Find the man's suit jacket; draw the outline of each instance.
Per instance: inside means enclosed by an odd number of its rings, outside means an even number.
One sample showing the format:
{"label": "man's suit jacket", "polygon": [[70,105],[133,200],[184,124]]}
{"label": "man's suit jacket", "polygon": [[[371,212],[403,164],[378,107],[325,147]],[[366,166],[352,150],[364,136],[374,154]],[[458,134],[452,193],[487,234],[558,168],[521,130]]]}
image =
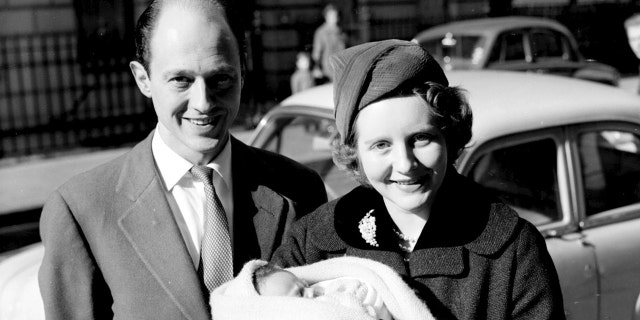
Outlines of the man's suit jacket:
{"label": "man's suit jacket", "polygon": [[[197,273],[171,209],[151,152],[151,134],[128,153],[113,161],[73,178],[51,195],[43,210],[40,225],[45,254],[39,273],[39,283],[48,319],[209,319],[208,302]],[[278,245],[291,222],[326,201],[324,185],[316,173],[282,156],[249,147],[232,137],[232,170],[234,190],[234,267],[236,274],[246,261],[257,258],[268,260]]]}

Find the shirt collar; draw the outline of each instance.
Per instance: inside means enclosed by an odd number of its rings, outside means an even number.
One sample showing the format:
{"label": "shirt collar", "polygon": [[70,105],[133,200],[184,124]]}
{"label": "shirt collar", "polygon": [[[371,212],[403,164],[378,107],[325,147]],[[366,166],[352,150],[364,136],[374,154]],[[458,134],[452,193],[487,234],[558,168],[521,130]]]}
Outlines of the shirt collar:
{"label": "shirt collar", "polygon": [[[170,191],[194,165],[183,158],[170,148],[163,140],[156,129],[152,141],[152,152],[158,169],[168,191]],[[224,147],[217,157],[212,160],[207,166],[215,170],[229,190],[231,190],[231,144],[229,138]]]}

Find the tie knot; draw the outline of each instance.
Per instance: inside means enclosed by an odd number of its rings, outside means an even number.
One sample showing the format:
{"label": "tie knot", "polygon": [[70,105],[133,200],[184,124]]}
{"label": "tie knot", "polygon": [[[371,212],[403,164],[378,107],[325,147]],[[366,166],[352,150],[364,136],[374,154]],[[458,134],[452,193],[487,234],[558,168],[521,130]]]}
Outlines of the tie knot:
{"label": "tie knot", "polygon": [[212,175],[213,169],[206,166],[200,166],[194,165],[190,170],[191,173],[199,180],[206,184],[211,185],[212,185]]}

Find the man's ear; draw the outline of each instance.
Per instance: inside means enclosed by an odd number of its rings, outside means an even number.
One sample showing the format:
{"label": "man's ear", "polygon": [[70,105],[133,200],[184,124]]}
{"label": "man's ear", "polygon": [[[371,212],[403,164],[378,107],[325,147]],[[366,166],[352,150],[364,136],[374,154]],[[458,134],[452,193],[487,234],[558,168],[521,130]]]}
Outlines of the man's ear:
{"label": "man's ear", "polygon": [[140,63],[136,61],[131,61],[129,65],[137,85],[141,93],[147,97],[151,99],[151,90],[150,79],[148,74],[144,66]]}
{"label": "man's ear", "polygon": [[[246,63],[241,63],[241,89],[243,89],[245,81],[246,71]],[[245,62],[246,62],[246,54],[245,56]]]}

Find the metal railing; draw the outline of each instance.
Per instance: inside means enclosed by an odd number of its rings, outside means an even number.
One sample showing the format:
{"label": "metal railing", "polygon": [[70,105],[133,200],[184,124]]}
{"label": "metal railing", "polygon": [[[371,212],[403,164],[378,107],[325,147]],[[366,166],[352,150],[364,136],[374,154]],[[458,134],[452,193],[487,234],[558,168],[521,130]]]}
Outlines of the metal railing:
{"label": "metal railing", "polygon": [[25,156],[81,147],[109,147],[139,140],[154,127],[156,119],[150,102],[140,94],[130,73],[125,58],[98,61],[91,64],[79,64],[77,57],[77,39],[75,33],[49,33],[51,34],[0,36],[0,158]]}

